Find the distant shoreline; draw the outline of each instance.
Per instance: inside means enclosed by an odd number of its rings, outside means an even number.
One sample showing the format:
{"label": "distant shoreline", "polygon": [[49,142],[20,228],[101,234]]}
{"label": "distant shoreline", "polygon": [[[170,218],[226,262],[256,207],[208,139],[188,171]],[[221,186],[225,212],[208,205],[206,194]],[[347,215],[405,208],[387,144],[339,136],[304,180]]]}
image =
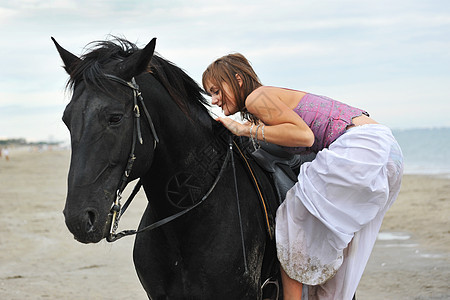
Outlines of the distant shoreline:
{"label": "distant shoreline", "polygon": [[[40,144],[12,145],[7,146],[10,151],[10,156],[14,156],[16,153],[31,152],[54,151],[66,151],[70,152],[70,145],[64,144],[54,144],[38,143]],[[418,170],[417,171],[418,167],[410,168],[405,164],[404,176],[423,176],[450,179],[450,170],[438,171],[431,169],[432,168]],[[5,147],[4,145],[0,145],[0,149]]]}

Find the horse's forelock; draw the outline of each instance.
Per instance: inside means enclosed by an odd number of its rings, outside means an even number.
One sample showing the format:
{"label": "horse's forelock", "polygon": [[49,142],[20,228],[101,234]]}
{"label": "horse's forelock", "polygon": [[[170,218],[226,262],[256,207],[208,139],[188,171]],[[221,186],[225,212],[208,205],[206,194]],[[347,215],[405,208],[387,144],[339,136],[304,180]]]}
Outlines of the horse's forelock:
{"label": "horse's forelock", "polygon": [[95,87],[102,88],[102,86],[99,82],[98,78],[104,78],[105,66],[113,61],[121,61],[139,50],[136,45],[122,38],[114,37],[114,40],[96,41],[89,43],[86,47],[86,53],[82,55],[80,60],[71,73],[67,86],[69,88],[73,90],[76,83],[83,80],[88,84],[93,84]]}

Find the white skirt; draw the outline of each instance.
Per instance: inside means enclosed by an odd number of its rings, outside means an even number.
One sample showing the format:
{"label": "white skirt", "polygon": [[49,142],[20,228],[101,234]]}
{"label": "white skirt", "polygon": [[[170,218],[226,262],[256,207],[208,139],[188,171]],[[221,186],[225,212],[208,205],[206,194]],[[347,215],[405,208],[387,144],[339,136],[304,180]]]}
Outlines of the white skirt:
{"label": "white skirt", "polygon": [[403,159],[401,149],[387,126],[376,124],[369,124],[349,129],[326,149],[319,152],[314,160],[301,166],[298,181],[287,194],[285,200],[277,211],[276,222],[276,234],[277,254],[282,267],[291,278],[310,286],[308,299],[351,299],[355,292],[373,247],[385,213],[399,193],[403,169]]}

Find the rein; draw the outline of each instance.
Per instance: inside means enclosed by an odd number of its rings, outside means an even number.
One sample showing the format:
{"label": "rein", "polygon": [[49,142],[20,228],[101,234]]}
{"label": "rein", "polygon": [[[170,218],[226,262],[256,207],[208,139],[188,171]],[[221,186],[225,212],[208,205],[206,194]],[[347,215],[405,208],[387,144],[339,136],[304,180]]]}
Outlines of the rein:
{"label": "rein", "polygon": [[[171,221],[178,218],[187,213],[201,204],[206,200],[214,189],[218,182],[222,176],[224,171],[225,170],[229,160],[231,152],[227,152],[227,154],[221,168],[219,173],[211,187],[198,203],[175,214],[160,220],[145,227],[139,230],[124,230],[118,233],[115,233],[115,230],[111,232],[109,236],[106,238],[108,242],[113,242],[125,236],[133,235],[139,233],[146,231],[155,229],[161,226],[166,224]],[[138,183],[137,188],[140,189],[139,181]],[[124,210],[122,210],[119,216],[121,216]],[[126,204],[129,204],[131,197]],[[133,191],[133,194],[136,189]]]}

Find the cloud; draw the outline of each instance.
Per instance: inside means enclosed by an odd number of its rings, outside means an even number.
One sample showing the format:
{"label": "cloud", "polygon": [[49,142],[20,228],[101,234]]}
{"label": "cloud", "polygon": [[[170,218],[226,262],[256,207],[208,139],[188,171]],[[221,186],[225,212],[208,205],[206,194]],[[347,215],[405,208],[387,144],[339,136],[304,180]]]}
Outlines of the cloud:
{"label": "cloud", "polygon": [[[379,1],[332,0],[314,1],[232,1],[217,3],[205,1],[115,1],[61,0],[57,1],[19,0],[0,4],[0,37],[4,43],[0,49],[0,111],[12,105],[36,109],[40,106],[50,110],[53,105],[62,108],[69,98],[63,93],[67,75],[61,67],[61,61],[49,36],[54,36],[66,49],[77,55],[83,53],[85,45],[92,41],[106,38],[108,34],[121,35],[143,47],[153,36],[158,38],[156,51],[187,71],[195,80],[200,81],[203,70],[212,60],[231,52],[240,52],[247,56],[264,83],[311,91],[367,105],[387,123],[398,123],[403,126],[416,126],[416,121],[407,118],[422,107],[425,115],[436,115],[435,124],[449,124],[436,107],[441,107],[450,94],[445,82],[449,81],[450,57],[450,2],[442,0],[424,1],[419,0]],[[411,99],[412,103],[383,103],[392,96],[398,99]],[[414,109],[396,116],[394,112],[401,112],[405,107]],[[426,106],[421,98],[433,94]],[[390,105],[393,109],[383,110],[384,105]]]}
{"label": "cloud", "polygon": [[1,26],[8,23],[9,22],[14,18],[14,16],[18,14],[18,11],[17,11],[13,9],[2,7],[0,7],[0,26]]}

